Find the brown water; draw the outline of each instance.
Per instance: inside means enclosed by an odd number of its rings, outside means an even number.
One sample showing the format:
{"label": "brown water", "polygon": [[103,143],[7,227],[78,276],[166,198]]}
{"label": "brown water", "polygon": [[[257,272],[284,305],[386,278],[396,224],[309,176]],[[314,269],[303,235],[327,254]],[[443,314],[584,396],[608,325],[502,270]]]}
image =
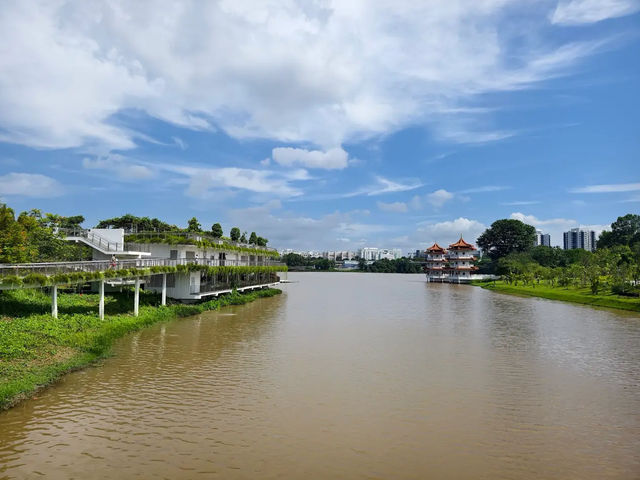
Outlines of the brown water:
{"label": "brown water", "polygon": [[70,375],[38,397],[0,415],[0,478],[98,479],[103,478],[233,479],[237,478],[452,479],[640,479],[640,316],[542,300],[507,296],[464,285],[427,285],[422,276],[407,275],[294,273],[282,296],[149,328],[117,343],[114,356],[99,366]]}

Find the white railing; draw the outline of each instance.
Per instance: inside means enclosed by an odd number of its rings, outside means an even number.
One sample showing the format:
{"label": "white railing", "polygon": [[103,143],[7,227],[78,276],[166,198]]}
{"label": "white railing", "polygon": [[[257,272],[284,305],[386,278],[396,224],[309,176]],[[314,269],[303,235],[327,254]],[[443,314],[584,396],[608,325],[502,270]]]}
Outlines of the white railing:
{"label": "white railing", "polygon": [[247,260],[189,259],[172,259],[146,258],[145,259],[85,261],[75,262],[56,262],[21,264],[0,264],[0,277],[13,275],[21,277],[33,273],[47,275],[52,275],[60,273],[94,272],[135,268],[148,268],[156,266],[174,266],[190,264],[208,266],[284,266],[284,263],[267,260],[260,261],[247,259]]}

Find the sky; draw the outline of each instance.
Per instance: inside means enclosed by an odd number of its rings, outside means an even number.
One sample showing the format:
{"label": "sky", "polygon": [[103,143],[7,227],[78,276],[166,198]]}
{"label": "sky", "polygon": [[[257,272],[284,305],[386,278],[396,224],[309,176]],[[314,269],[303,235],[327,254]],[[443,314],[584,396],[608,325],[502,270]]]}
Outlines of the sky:
{"label": "sky", "polygon": [[640,0],[334,0],[297,0],[141,1],[27,1],[5,2],[0,10],[0,199],[18,212],[35,208],[64,215],[84,214],[87,228],[104,219],[128,213],[159,218],[183,227],[195,215],[205,229],[220,221],[226,234],[232,226],[268,238],[270,247],[304,250],[354,250],[366,245],[410,251],[463,238],[472,243],[495,219],[515,217],[551,235],[552,245],[562,245],[562,231],[583,225],[600,231],[621,215],[640,212]]}

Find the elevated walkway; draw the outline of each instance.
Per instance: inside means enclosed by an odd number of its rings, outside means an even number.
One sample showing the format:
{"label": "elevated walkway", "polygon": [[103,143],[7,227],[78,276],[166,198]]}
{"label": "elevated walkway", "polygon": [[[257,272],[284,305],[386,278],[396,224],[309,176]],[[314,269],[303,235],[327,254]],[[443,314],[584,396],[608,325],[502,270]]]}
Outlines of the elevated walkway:
{"label": "elevated walkway", "polygon": [[[106,283],[119,285],[134,284],[134,315],[138,315],[140,285],[148,278],[161,276],[160,283],[161,304],[166,306],[167,292],[167,275],[171,273],[187,276],[186,281],[190,282],[192,270],[199,271],[197,267],[231,267],[231,271],[227,270],[226,275],[233,274],[233,267],[285,267],[282,263],[269,260],[257,261],[246,260],[188,259],[137,258],[117,261],[106,260],[75,262],[57,262],[22,264],[0,264],[0,291],[12,289],[50,287],[52,299],[52,316],[57,318],[58,313],[57,300],[57,286],[93,282],[98,283],[99,301],[99,317],[104,319],[104,295]],[[172,297],[177,299],[196,301],[209,296],[216,296],[236,290],[241,291],[265,288],[278,284],[268,277],[274,273],[267,275],[259,273],[245,282],[237,282],[233,289],[228,281],[217,284],[207,284],[184,296]],[[238,268],[237,279],[243,274],[242,268]],[[177,269],[184,265],[187,269]]]}
{"label": "elevated walkway", "polygon": [[64,235],[65,240],[70,241],[83,243],[89,246],[95,250],[105,255],[127,256],[140,257],[147,257],[151,255],[150,252],[136,250],[132,250],[133,247],[123,241],[113,241],[98,233],[90,229],[74,229],[72,230],[60,230]]}

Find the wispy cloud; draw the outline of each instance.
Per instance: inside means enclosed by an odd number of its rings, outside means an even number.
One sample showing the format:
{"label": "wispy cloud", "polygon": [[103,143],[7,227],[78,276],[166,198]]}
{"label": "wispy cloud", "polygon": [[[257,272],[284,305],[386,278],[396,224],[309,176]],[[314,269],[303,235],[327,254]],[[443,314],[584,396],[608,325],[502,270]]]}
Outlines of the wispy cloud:
{"label": "wispy cloud", "polygon": [[48,198],[60,196],[64,193],[64,188],[58,181],[50,177],[39,174],[21,173],[14,172],[0,176],[0,195],[5,196],[20,196],[31,197]]}
{"label": "wispy cloud", "polygon": [[300,148],[284,147],[273,148],[272,157],[275,162],[284,166],[290,166],[299,165],[308,168],[325,169],[329,170],[336,169],[345,169],[348,165],[348,155],[346,151],[340,147],[333,148],[326,151],[314,150],[308,150]]}
{"label": "wispy cloud", "polygon": [[592,185],[581,187],[574,188],[570,190],[569,189],[570,193],[612,193],[623,192],[640,191],[640,183],[626,183],[622,184],[606,184]]}
{"label": "wispy cloud", "polygon": [[233,167],[213,168],[198,166],[160,163],[155,166],[160,170],[181,175],[186,178],[187,184],[186,194],[193,197],[206,197],[213,191],[218,191],[226,189],[240,189],[262,194],[267,194],[280,197],[294,197],[302,194],[301,190],[293,185],[292,182],[302,181],[311,179],[305,169],[296,169],[284,172]]}
{"label": "wispy cloud", "polygon": [[640,3],[636,0],[561,0],[552,14],[550,18],[552,23],[557,24],[573,25],[593,23],[612,18],[620,17],[634,13],[640,10]]}
{"label": "wispy cloud", "polygon": [[406,203],[402,202],[398,202],[386,203],[378,201],[377,204],[378,207],[381,211],[395,213],[404,213],[408,211],[408,207]]}
{"label": "wispy cloud", "polygon": [[505,202],[501,203],[501,205],[508,206],[523,206],[539,204],[541,202],[539,201],[513,201],[511,202]]}
{"label": "wispy cloud", "polygon": [[500,191],[506,190],[512,187],[505,186],[487,185],[483,186],[475,187],[459,191],[458,193],[465,194],[480,193],[484,193]]}
{"label": "wispy cloud", "polygon": [[[501,140],[518,133],[495,128],[488,119],[495,105],[477,107],[477,99],[486,99],[488,94],[526,89],[574,72],[579,62],[599,51],[602,42],[584,41],[560,44],[546,41],[549,25],[546,7],[534,9],[520,0],[489,0],[458,3],[446,0],[378,2],[332,2],[310,6],[303,2],[205,2],[178,2],[161,9],[143,1],[132,5],[102,0],[94,2],[4,2],[0,28],[13,45],[0,55],[0,140],[43,148],[92,147],[98,144],[108,149],[133,149],[142,134],[113,121],[114,116],[131,109],[194,131],[220,129],[235,138],[266,138],[282,142],[309,143],[326,149],[353,140],[388,134],[413,124],[423,124],[447,142],[480,143]],[[551,18],[557,23],[585,22],[635,11],[633,0],[575,0],[561,2]],[[499,34],[512,19],[504,11],[527,12],[529,33],[538,41],[511,43],[512,36]]]}
{"label": "wispy cloud", "polygon": [[84,169],[95,170],[103,170],[115,174],[119,180],[130,181],[145,179],[152,177],[154,173],[150,167],[138,163],[118,154],[111,154],[93,159],[88,157],[83,158],[82,164]]}

